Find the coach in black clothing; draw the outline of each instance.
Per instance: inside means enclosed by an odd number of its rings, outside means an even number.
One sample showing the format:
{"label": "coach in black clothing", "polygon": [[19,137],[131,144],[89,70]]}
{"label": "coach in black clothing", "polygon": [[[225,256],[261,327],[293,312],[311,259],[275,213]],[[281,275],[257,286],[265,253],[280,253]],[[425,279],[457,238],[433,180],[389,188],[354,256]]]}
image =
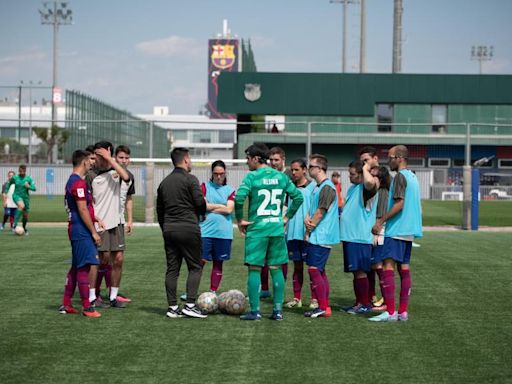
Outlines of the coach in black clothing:
{"label": "coach in black clothing", "polygon": [[[163,234],[167,263],[166,279],[165,283],[169,309],[167,313],[167,317],[181,317],[181,313],[193,317],[205,317],[195,305],[198,290],[202,272],[202,244],[199,223],[199,217],[206,214],[206,203],[199,185],[198,179],[189,173],[192,165],[188,149],[184,148],[174,148],[171,153],[172,162],[175,168],[162,182],[159,186],[157,196],[157,209],[158,221]],[[177,282],[181,265],[183,258],[187,264],[189,272],[186,285],[187,303],[181,312],[178,308],[176,295]]]}

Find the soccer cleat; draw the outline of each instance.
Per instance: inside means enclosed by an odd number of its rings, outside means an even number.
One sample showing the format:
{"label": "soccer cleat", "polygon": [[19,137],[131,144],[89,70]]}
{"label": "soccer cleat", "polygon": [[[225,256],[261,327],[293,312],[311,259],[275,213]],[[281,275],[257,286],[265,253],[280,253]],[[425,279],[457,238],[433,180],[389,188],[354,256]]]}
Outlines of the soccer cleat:
{"label": "soccer cleat", "polygon": [[200,308],[195,305],[191,306],[185,305],[182,310],[183,314],[189,317],[196,318],[206,318],[207,316],[208,315],[203,313]]}
{"label": "soccer cleat", "polygon": [[82,312],[83,316],[94,318],[101,317],[101,313],[96,311],[94,307],[90,306],[89,308],[83,310]]}
{"label": "soccer cleat", "polygon": [[370,313],[372,309],[372,308],[371,304],[366,306],[361,304],[358,305],[347,311],[347,313],[352,314],[361,314]]}
{"label": "soccer cleat", "polygon": [[171,308],[173,307],[168,307],[168,312],[167,310],[166,316],[170,318],[182,318],[183,316],[182,312],[179,308],[173,309]]}
{"label": "soccer cleat", "polygon": [[384,303],[384,298],[380,298],[380,299],[375,298],[373,299],[372,300],[372,305],[375,307],[379,307],[383,305]]}
{"label": "soccer cleat", "polygon": [[116,299],[120,302],[125,303],[131,303],[132,301],[131,299],[127,297],[120,294],[118,294]]}
{"label": "soccer cleat", "polygon": [[4,229],[4,225],[0,225],[0,231],[3,231]]}
{"label": "soccer cleat", "polygon": [[29,233],[26,229],[24,235],[25,236],[29,236]]}
{"label": "soccer cleat", "polygon": [[280,310],[273,310],[271,317],[270,315],[269,318],[271,320],[282,321],[284,319],[283,314],[284,313]]}
{"label": "soccer cleat", "polygon": [[60,314],[75,314],[79,313],[79,310],[78,310],[72,306],[61,305],[58,310]]}
{"label": "soccer cleat", "polygon": [[265,299],[271,297],[271,295],[270,291],[266,290],[262,290],[260,293],[260,299]]}
{"label": "soccer cleat", "polygon": [[398,313],[398,320],[401,321],[408,321],[408,313],[409,312],[405,311],[401,313]]}
{"label": "soccer cleat", "polygon": [[310,304],[309,307],[311,309],[315,309],[319,307],[318,301],[316,299],[312,299]]}
{"label": "soccer cleat", "polygon": [[99,295],[95,300],[91,302],[91,306],[95,308],[109,308],[110,306],[111,305],[107,302],[103,301],[103,300]]}
{"label": "soccer cleat", "polygon": [[252,311],[240,316],[240,320],[257,321],[261,320],[261,316],[259,312],[260,311]]}
{"label": "soccer cleat", "polygon": [[398,315],[396,311],[392,314],[391,315],[386,311],[377,316],[369,318],[368,320],[374,322],[396,322],[398,319]]}
{"label": "soccer cleat", "polygon": [[302,307],[302,303],[301,299],[295,298],[294,299],[286,303],[286,307],[289,308],[300,308]]}
{"label": "soccer cleat", "polygon": [[314,318],[321,317],[326,317],[326,311],[319,308],[313,309],[315,310],[305,312],[304,315],[306,317]]}
{"label": "soccer cleat", "polygon": [[181,301],[186,301],[187,299],[187,294],[185,293],[181,295],[180,298]]}
{"label": "soccer cleat", "polygon": [[385,311],[387,310],[387,305],[385,304],[379,305],[381,306],[377,306],[374,304],[372,304],[372,309],[370,309],[374,312]]}
{"label": "soccer cleat", "polygon": [[356,303],[350,306],[346,306],[341,308],[340,311],[345,312],[347,312],[353,310],[353,308],[357,307],[360,304]]}
{"label": "soccer cleat", "polygon": [[325,317],[331,317],[332,315],[332,310],[330,306],[329,305],[326,309]]}
{"label": "soccer cleat", "polygon": [[118,299],[112,299],[114,300],[110,300],[110,308],[116,308],[121,309],[126,307],[125,303],[123,303],[117,300]]}

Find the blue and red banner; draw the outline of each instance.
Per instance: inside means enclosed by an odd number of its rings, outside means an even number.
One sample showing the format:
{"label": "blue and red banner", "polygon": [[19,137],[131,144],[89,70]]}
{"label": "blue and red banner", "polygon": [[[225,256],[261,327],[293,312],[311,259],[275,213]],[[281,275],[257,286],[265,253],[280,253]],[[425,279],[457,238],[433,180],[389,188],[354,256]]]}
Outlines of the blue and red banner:
{"label": "blue and red banner", "polygon": [[237,39],[211,39],[208,43],[208,97],[207,108],[211,118],[233,118],[236,116],[232,115],[219,113],[217,110],[217,98],[219,90],[217,83],[217,79],[221,72],[225,71],[234,72],[239,72],[239,55],[240,41]]}

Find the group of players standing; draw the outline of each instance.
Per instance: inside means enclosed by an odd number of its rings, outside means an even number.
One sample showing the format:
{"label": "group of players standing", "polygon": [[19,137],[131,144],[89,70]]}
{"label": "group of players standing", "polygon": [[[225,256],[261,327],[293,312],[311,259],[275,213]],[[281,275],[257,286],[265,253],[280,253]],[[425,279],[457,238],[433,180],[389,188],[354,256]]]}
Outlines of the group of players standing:
{"label": "group of players standing", "polygon": [[[72,250],[71,267],[67,275],[62,303],[59,313],[80,313],[72,304],[72,298],[77,285],[82,303],[82,315],[89,317],[101,317],[96,308],[123,308],[130,299],[119,294],[125,246],[125,231],[130,234],[133,230],[132,207],[132,196],[135,192],[133,175],[127,170],[130,160],[130,149],[125,145],[118,146],[114,152],[111,142],[102,141],[90,146],[85,150],[75,150],[72,156],[73,172],[65,186],[65,204],[68,215],[68,233]],[[103,300],[100,294],[100,287],[104,277],[108,291],[108,300]],[[125,210],[127,217],[125,221]]]}
{"label": "group of players standing", "polygon": [[[348,168],[351,185],[345,199],[342,198],[338,172],[334,173],[332,182],[327,175],[328,161],[324,155],[314,154],[309,159],[309,164],[303,159],[294,159],[286,170],[284,150],[276,147],[269,150],[264,144],[256,143],[247,148],[245,152],[249,170],[236,193],[226,182],[226,167],[220,160],[212,164],[212,179],[200,188],[197,179],[191,175],[191,161],[187,149],[177,147],[171,155],[175,169],[161,184],[158,191],[157,211],[164,236],[168,266],[166,280],[168,304],[167,316],[173,318],[185,315],[192,317],[207,317],[194,306],[200,279],[202,266],[209,260],[213,260],[210,290],[216,292],[222,276],[222,263],[230,258],[232,233],[232,212],[234,207],[237,226],[245,238],[245,253],[244,262],[248,267],[247,290],[251,309],[240,320],[261,320],[260,299],[272,296],[273,310],[270,319],[283,320],[284,293],[289,259],[293,261],[293,299],[285,304],[289,308],[302,307],[301,293],[304,279],[304,262],[309,275],[312,299],[309,310],[303,314],[310,318],[329,317],[333,314],[329,303],[330,286],[326,271],[326,266],[332,247],[342,242],[345,272],[353,274],[355,304],[342,310],[353,315],[381,311],[369,321],[408,321],[408,302],[411,286],[409,266],[413,239],[422,235],[421,212],[419,185],[415,174],[407,168],[408,149],[402,145],[392,147],[388,153],[389,168],[397,174],[392,179],[387,168],[379,165],[376,150],[372,147],[366,147],[361,150],[359,159],[350,163]],[[176,285],[182,259],[187,261],[189,272],[187,283],[186,305],[181,310],[177,304]],[[178,226],[179,197],[189,188],[192,197],[188,205],[188,224],[196,224],[186,228]],[[401,278],[399,309],[395,309],[395,267]],[[375,302],[375,274],[378,275],[384,304]],[[273,295],[268,288],[268,273],[272,276]],[[248,218],[244,220],[244,203],[248,200]],[[174,190],[173,183],[181,183],[183,187]],[[205,220],[198,224],[198,216],[206,216]]]}

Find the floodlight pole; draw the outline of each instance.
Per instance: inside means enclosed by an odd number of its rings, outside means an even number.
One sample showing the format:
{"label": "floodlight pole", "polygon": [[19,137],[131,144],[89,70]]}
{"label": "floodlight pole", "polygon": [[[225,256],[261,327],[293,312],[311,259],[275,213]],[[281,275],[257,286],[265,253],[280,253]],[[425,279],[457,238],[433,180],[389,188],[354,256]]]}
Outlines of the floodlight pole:
{"label": "floodlight pole", "polygon": [[[52,123],[48,134],[51,135],[51,129],[56,125],[57,117],[57,110],[56,103],[62,100],[56,100],[57,97],[62,96],[55,93],[58,85],[58,61],[59,39],[58,40],[59,25],[68,25],[72,24],[72,11],[68,7],[68,3],[60,0],[55,0],[51,2],[43,2],[43,10],[39,10],[41,17],[41,23],[44,25],[53,25],[53,69],[52,92]],[[52,149],[52,163],[55,163],[57,159],[57,147],[55,144]]]}
{"label": "floodlight pole", "polygon": [[471,155],[471,140],[470,136],[471,132],[471,124],[466,123],[466,134],[465,157],[465,164],[463,167],[463,218],[462,229],[469,230],[471,229],[471,213],[472,191],[472,178]]}
{"label": "floodlight pole", "polygon": [[471,60],[477,60],[479,63],[479,73],[481,76],[482,72],[482,62],[485,61],[491,61],[493,58],[494,53],[493,52],[494,48],[491,44],[491,46],[480,45],[478,46],[472,46],[471,53]]}
{"label": "floodlight pole", "polygon": [[342,73],[346,73],[346,50],[347,42],[346,44],[347,36],[347,5],[356,3],[356,1],[354,0],[331,0],[329,1],[332,5],[333,3],[342,4],[343,6],[343,13],[342,18],[343,16],[342,29]]}

